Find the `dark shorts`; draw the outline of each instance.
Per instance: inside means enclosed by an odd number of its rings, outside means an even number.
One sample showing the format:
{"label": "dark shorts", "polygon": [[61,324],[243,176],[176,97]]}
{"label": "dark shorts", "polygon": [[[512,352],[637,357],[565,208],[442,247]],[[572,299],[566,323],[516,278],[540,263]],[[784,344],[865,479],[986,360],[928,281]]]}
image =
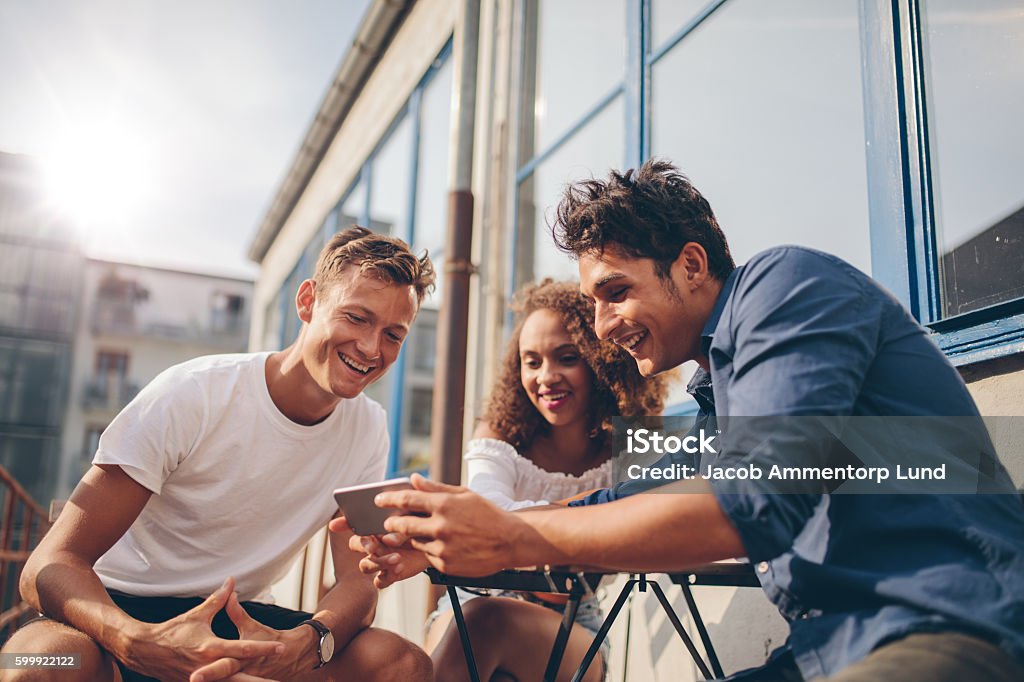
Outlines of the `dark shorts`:
{"label": "dark shorts", "polygon": [[[201,598],[153,597],[142,597],[129,595],[113,590],[107,590],[116,605],[132,617],[143,622],[154,623],[167,621],[199,605],[205,600]],[[269,627],[280,630],[291,629],[298,626],[302,621],[312,618],[312,614],[285,608],[279,606],[255,602],[241,602],[242,607],[255,620]],[[238,631],[228,617],[225,611],[221,610],[215,617],[212,623],[213,634],[225,639],[238,639]],[[154,679],[132,671],[118,662],[122,676],[126,682],[137,682],[150,681]]]}

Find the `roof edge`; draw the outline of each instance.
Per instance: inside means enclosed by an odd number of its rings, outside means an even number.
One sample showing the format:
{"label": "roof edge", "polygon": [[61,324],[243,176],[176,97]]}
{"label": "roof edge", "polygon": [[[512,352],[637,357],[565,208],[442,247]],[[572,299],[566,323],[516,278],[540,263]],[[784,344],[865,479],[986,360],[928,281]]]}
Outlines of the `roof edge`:
{"label": "roof edge", "polygon": [[296,205],[376,64],[386,49],[415,0],[373,0],[315,115],[298,150],[250,244],[247,255],[250,260],[261,263]]}

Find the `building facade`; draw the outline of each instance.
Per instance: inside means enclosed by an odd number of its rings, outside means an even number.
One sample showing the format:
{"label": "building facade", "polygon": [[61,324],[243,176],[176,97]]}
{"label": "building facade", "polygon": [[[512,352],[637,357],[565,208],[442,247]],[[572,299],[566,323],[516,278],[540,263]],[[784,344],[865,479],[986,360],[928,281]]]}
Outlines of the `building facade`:
{"label": "building facade", "polygon": [[61,426],[66,412],[74,330],[77,319],[77,299],[81,284],[84,260],[76,236],[67,221],[52,210],[44,198],[40,173],[33,161],[25,156],[0,153],[0,462],[37,502],[45,505],[54,494],[62,444]]}
{"label": "building facade", "polygon": [[56,497],[66,497],[91,463],[101,432],[140,389],[167,367],[202,355],[243,352],[247,347],[253,282],[242,279],[129,264],[90,258],[85,261],[77,324],[74,331],[67,411],[63,424],[64,440]]}
{"label": "building facade", "polygon": [[[1020,415],[1024,410],[1024,186],[1020,181],[1024,155],[1024,76],[1020,56],[1024,40],[1024,4],[1018,0],[830,0],[482,0],[478,48],[468,55],[452,55],[462,4],[451,0],[372,2],[353,49],[343,63],[249,251],[262,268],[255,288],[251,347],[277,348],[291,340],[297,329],[292,298],[326,237],[351,220],[396,234],[444,263],[448,166],[457,133],[473,135],[473,267],[465,428],[468,432],[491,383],[509,326],[505,307],[513,290],[540,277],[576,278],[575,266],[554,249],[548,231],[552,210],[565,183],[663,157],[681,167],[712,204],[739,263],[772,244],[796,243],[838,254],[879,281],[907,305],[963,374],[985,415]],[[412,430],[432,384],[408,379],[415,371],[429,377],[427,333],[445,292],[431,298],[400,361],[375,391],[392,419],[392,473],[419,467],[425,454]],[[758,663],[786,634],[759,595],[710,588],[698,597],[724,648],[726,670]],[[616,641],[612,680],[628,669],[640,678],[688,668],[677,642],[670,642],[654,601],[636,600],[631,640]],[[451,94],[464,58],[477,64],[476,115],[472,130],[451,130]],[[416,637],[422,613],[410,615],[405,585],[389,590],[380,611],[387,624]],[[720,619],[743,626],[715,628]],[[686,400],[677,386],[676,409]],[[1010,461],[1018,476],[1024,461]]]}

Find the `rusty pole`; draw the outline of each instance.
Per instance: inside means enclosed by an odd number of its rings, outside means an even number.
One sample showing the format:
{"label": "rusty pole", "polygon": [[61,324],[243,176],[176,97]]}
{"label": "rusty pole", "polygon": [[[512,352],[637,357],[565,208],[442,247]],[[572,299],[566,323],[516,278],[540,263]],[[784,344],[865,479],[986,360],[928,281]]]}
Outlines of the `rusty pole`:
{"label": "rusty pole", "polygon": [[455,73],[452,106],[452,125],[449,206],[444,269],[444,297],[439,313],[431,430],[431,478],[448,483],[459,483],[461,476],[461,454],[465,404],[470,278],[474,270],[471,260],[473,209],[472,178],[476,106],[477,58],[479,40],[480,0],[463,0],[455,33],[454,56]]}

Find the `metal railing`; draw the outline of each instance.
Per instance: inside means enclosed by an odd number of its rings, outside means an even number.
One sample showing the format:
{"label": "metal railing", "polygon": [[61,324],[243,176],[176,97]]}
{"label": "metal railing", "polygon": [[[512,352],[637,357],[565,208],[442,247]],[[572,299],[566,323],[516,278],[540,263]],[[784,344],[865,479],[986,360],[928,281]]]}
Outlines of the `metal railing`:
{"label": "metal railing", "polygon": [[4,467],[0,466],[0,503],[3,509],[2,524],[0,528],[0,642],[4,642],[22,622],[32,615],[31,607],[21,599],[18,584],[22,570],[32,550],[50,527],[47,511],[40,507]]}
{"label": "metal railing", "polygon": [[120,410],[137,395],[140,389],[140,385],[115,373],[92,376],[83,388],[81,404],[84,409]]}

